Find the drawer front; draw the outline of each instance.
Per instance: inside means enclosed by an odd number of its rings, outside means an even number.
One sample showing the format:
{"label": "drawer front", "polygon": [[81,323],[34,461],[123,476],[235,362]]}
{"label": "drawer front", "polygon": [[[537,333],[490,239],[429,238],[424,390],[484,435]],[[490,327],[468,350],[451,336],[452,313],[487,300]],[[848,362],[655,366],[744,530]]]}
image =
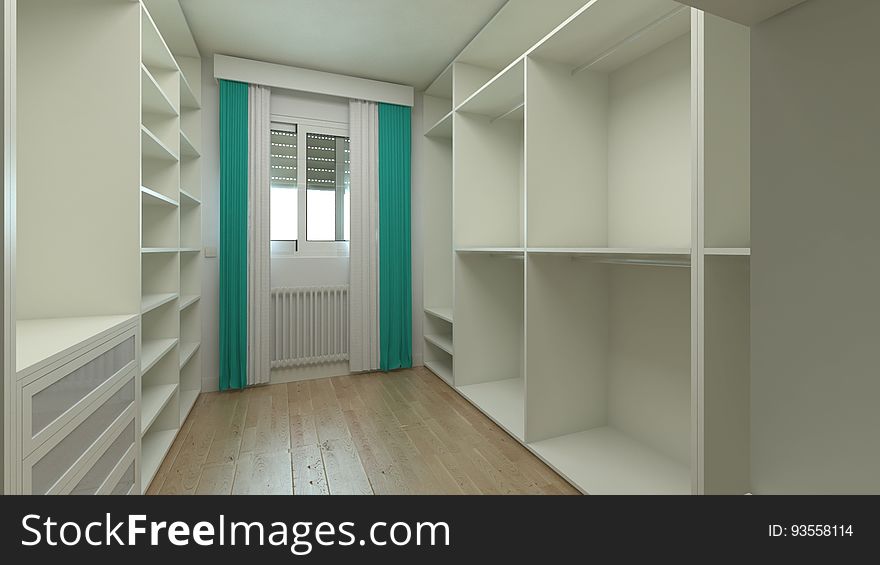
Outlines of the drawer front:
{"label": "drawer front", "polygon": [[119,481],[115,486],[108,494],[113,495],[131,495],[140,494],[135,490],[136,478],[136,468],[135,463],[133,460],[126,469]]}
{"label": "drawer front", "polygon": [[22,438],[23,454],[27,455],[70,422],[74,417],[136,367],[136,336],[134,330],[128,330],[53,371],[24,386],[22,390]]}
{"label": "drawer front", "polygon": [[87,464],[88,470],[84,469],[72,477],[69,483],[69,487],[64,489],[67,493],[75,495],[89,495],[100,494],[105,484],[112,481],[114,485],[118,482],[119,476],[114,476],[115,471],[121,474],[134,458],[135,444],[135,420],[133,416],[127,423],[121,422],[121,429],[114,438],[106,440],[104,448],[99,450],[95,457]]}
{"label": "drawer front", "polygon": [[24,459],[22,467],[22,484],[24,494],[57,494],[63,492],[67,484],[80,474],[89,461],[93,460],[111,438],[118,433],[121,422],[127,423],[136,416],[136,371],[132,371],[103,394],[87,410],[81,411],[65,426]]}

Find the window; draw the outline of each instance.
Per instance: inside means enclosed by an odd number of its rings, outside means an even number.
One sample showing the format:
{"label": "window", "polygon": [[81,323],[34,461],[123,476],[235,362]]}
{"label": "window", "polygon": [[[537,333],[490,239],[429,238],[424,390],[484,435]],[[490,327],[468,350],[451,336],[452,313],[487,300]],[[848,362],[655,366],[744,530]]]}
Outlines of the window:
{"label": "window", "polygon": [[285,123],[274,117],[270,132],[271,146],[271,166],[270,234],[273,255],[347,255],[350,236],[350,143],[345,126],[300,119],[297,123]]}
{"label": "window", "polygon": [[349,223],[350,156],[349,139],[345,137],[309,133],[306,137],[307,148],[306,152],[307,170],[306,213],[307,240],[312,241],[345,241],[349,239],[348,227]]}
{"label": "window", "polygon": [[298,232],[298,223],[297,146],[297,130],[295,125],[287,126],[280,124],[273,124],[270,135],[271,148],[270,153],[270,165],[271,169],[270,180],[270,240],[275,241],[295,242],[299,239]]}

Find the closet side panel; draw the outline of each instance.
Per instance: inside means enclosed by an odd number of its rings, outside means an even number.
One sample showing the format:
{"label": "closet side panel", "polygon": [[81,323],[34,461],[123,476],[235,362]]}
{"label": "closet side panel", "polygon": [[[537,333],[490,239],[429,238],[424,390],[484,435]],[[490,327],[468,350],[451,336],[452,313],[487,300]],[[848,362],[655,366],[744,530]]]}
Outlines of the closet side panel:
{"label": "closet side panel", "polygon": [[138,3],[103,0],[27,0],[18,2],[18,152],[17,315],[18,319],[116,314],[138,311],[140,300],[139,286],[140,124],[140,7]]}
{"label": "closet side panel", "polygon": [[751,401],[752,487],[754,493],[880,493],[880,424],[878,367],[880,363],[880,259],[880,225],[878,221],[880,164],[877,149],[880,145],[880,74],[878,70],[880,3],[873,0],[811,0],[752,28],[752,201],[751,322],[752,372]]}

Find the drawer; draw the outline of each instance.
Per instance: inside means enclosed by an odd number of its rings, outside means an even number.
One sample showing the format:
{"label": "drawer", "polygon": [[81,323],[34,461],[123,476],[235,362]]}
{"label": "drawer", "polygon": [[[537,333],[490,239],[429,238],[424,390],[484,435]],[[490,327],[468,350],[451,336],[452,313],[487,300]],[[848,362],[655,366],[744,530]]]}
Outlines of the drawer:
{"label": "drawer", "polygon": [[22,454],[27,455],[70,422],[81,411],[122,379],[136,367],[136,335],[134,329],[130,329],[22,387]]}
{"label": "drawer", "polygon": [[109,489],[116,485],[124,471],[133,462],[136,448],[135,421],[133,416],[126,425],[124,420],[120,422],[121,431],[117,431],[115,438],[108,439],[103,449],[99,449],[96,454],[84,468],[73,476],[67,484],[71,485],[61,491],[72,495],[89,495],[100,494],[110,482]]}
{"label": "drawer", "polygon": [[[109,490],[101,492],[100,494],[121,495],[141,494],[135,490],[136,478],[136,464],[133,459],[124,470],[119,478],[117,483]],[[132,460],[134,456],[132,453]]]}
{"label": "drawer", "polygon": [[49,438],[22,461],[22,486],[24,494],[57,494],[65,491],[67,485],[86,468],[88,463],[98,457],[98,453],[119,433],[119,428],[134,419],[136,414],[136,370],[133,370],[115,383],[92,403],[87,410],[80,411],[60,430]]}

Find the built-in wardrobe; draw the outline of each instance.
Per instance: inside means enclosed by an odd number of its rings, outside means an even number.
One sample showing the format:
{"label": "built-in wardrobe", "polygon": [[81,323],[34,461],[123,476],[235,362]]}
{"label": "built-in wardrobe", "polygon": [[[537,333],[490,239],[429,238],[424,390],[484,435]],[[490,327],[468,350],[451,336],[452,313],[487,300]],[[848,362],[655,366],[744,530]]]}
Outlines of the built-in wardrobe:
{"label": "built-in wardrobe", "polygon": [[13,2],[15,93],[15,177],[12,258],[7,284],[11,285],[11,327],[6,337],[14,346],[12,369],[6,376],[4,492],[31,494],[139,494],[145,491],[200,391],[201,177],[200,57],[177,0],[20,0]]}
{"label": "built-in wardrobe", "polygon": [[747,493],[749,485],[749,160],[749,29],[669,0],[598,0],[554,7],[569,10],[552,21],[534,17],[528,2],[509,2],[423,94],[423,137],[419,143],[423,188],[425,365],[584,493]]}

